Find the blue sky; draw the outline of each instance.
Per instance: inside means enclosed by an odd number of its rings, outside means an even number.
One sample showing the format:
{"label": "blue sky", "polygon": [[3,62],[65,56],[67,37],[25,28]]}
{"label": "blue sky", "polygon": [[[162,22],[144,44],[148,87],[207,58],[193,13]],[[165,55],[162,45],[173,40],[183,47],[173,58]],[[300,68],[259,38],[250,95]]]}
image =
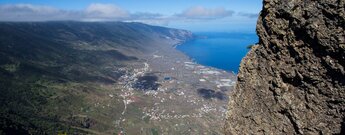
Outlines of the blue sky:
{"label": "blue sky", "polygon": [[0,0],[0,21],[40,21],[63,20],[94,21],[136,21],[156,25],[186,29],[196,32],[206,31],[237,32],[254,32],[258,13],[260,12],[262,5],[262,0],[29,0]]}

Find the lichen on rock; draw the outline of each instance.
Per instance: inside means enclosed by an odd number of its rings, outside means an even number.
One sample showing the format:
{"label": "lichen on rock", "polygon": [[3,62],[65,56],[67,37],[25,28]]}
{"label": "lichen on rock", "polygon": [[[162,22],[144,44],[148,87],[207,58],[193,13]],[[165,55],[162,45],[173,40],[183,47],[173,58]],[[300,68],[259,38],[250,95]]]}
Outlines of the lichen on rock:
{"label": "lichen on rock", "polygon": [[225,134],[345,134],[345,30],[345,0],[287,0],[283,1],[273,0],[264,0],[263,5],[263,9],[260,14],[257,26],[257,32],[260,39],[258,45],[253,46],[249,53],[241,62],[236,89],[230,97],[228,115],[225,126]]}

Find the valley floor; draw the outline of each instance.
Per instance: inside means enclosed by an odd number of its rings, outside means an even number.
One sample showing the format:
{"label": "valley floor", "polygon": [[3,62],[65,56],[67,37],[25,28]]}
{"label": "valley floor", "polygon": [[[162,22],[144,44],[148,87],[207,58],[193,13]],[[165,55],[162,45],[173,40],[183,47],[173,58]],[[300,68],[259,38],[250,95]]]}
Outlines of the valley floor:
{"label": "valley floor", "polygon": [[[127,71],[127,74],[120,78],[120,82],[116,85],[117,89],[121,89],[121,92],[109,93],[110,98],[115,94],[118,94],[123,102],[123,110],[121,114],[121,118],[117,119],[114,123],[118,133],[135,134],[221,134],[224,119],[227,108],[228,94],[231,90],[235,82],[235,75],[221,70],[200,65],[191,61],[188,57],[173,48],[179,41],[170,40],[163,44],[149,55],[142,56],[142,64],[134,65],[132,71]],[[133,115],[140,115],[134,117]]]}
{"label": "valley floor", "polygon": [[59,133],[76,134],[126,134],[130,135],[145,134],[151,135],[164,134],[221,134],[227,108],[228,96],[234,85],[236,77],[233,73],[197,64],[180,51],[176,50],[175,46],[192,37],[192,33],[187,31],[153,26],[137,23],[121,23],[48,22],[46,23],[1,23],[0,28],[0,88],[1,92],[0,101],[0,134],[55,134]]}

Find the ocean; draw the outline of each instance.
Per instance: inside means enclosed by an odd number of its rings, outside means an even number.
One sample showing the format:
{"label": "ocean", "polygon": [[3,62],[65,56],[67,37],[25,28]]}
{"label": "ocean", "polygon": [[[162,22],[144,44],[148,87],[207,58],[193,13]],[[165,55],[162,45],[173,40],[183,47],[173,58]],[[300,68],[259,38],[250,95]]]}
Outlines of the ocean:
{"label": "ocean", "polygon": [[203,65],[210,66],[216,68],[225,70],[230,72],[232,71],[236,73],[238,72],[240,62],[249,50],[247,46],[254,44],[258,42],[258,36],[254,33],[250,34],[246,33],[195,33],[197,38],[186,42],[176,47],[176,48],[184,53],[190,57],[196,62]]}

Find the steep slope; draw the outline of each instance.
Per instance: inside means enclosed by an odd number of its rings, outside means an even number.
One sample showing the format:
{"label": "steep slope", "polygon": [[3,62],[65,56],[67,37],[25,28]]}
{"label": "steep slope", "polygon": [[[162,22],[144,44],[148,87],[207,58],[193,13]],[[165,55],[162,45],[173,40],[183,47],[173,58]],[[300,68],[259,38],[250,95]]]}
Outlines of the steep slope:
{"label": "steep slope", "polygon": [[260,38],[258,45],[255,45],[242,61],[240,68],[236,90],[231,94],[225,129],[226,134],[345,134],[345,40],[345,0],[321,0],[317,1],[309,0],[294,0],[290,1],[264,0],[264,6],[257,23],[257,32]]}
{"label": "steep slope", "polygon": [[[113,120],[120,117],[123,105],[120,95],[113,95],[109,96],[108,93],[121,90],[114,88],[113,84],[117,82],[120,76],[130,71],[134,66],[142,66],[141,59],[139,54],[144,54],[155,50],[155,44],[161,44],[164,39],[169,40],[182,41],[192,37],[191,33],[187,31],[146,25],[139,23],[105,22],[90,23],[82,22],[36,22],[32,23],[28,22],[19,23],[9,22],[0,22],[0,29],[0,134],[54,134],[58,131],[72,133],[82,133],[86,132],[98,134],[98,131],[103,131],[102,133],[110,134],[114,132]],[[113,107],[103,108],[111,103]]]}

